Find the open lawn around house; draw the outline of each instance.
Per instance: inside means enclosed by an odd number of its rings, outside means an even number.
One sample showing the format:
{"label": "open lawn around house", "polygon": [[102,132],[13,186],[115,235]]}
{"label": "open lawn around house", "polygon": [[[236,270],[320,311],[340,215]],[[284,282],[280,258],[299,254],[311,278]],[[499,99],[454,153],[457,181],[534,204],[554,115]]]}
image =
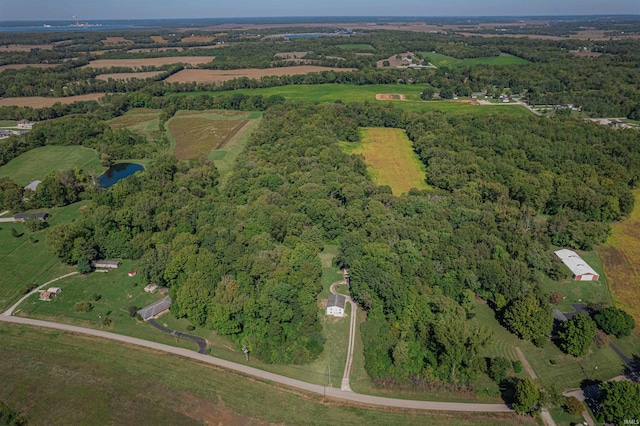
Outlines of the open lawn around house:
{"label": "open lawn around house", "polygon": [[[556,305],[551,305],[565,313],[575,311],[571,304],[586,303],[604,303],[610,305],[612,302],[607,277],[604,272],[602,262],[596,251],[576,251],[586,262],[598,272],[599,276],[599,281],[575,281],[571,277],[559,281],[546,277],[542,284],[543,289],[549,293],[554,292],[558,292],[566,297],[563,301]],[[566,268],[563,264],[561,267]]]}
{"label": "open lawn around house", "polygon": [[396,196],[408,192],[411,188],[424,189],[430,189],[425,180],[425,168],[414,151],[412,144],[403,130],[387,128],[362,128],[361,133],[361,142],[356,143],[348,142],[341,143],[342,150],[351,154],[362,154],[370,168],[370,173],[373,180],[377,185],[389,185]]}
{"label": "open lawn around house", "polygon": [[611,234],[605,243],[596,249],[602,258],[605,270],[610,283],[611,294],[616,307],[623,309],[635,318],[636,325],[635,334],[640,337],[640,189],[633,190],[635,205],[629,219],[611,224]]}
{"label": "open lawn around house", "polygon": [[13,120],[0,120],[0,127],[9,127],[14,128],[12,127],[17,127],[17,122]]}
{"label": "open lawn around house", "polygon": [[61,97],[43,97],[39,96],[25,97],[8,97],[0,99],[0,107],[9,106],[27,107],[38,108],[50,107],[57,103],[66,104],[71,104],[76,102],[93,101],[97,101],[105,95],[105,93],[93,93],[84,95]]}
{"label": "open lawn around house", "polygon": [[549,409],[551,415],[557,426],[572,426],[581,424],[585,419],[581,416],[575,416],[566,412],[560,407]]}
{"label": "open lawn around house", "polygon": [[590,351],[585,357],[575,358],[562,352],[553,342],[547,342],[543,348],[538,348],[529,341],[521,340],[506,330],[497,320],[492,309],[483,301],[478,300],[475,304],[476,316],[480,322],[491,328],[494,332],[494,339],[484,350],[482,354],[487,357],[495,357],[500,356],[513,360],[517,359],[514,348],[519,346],[544,387],[555,383],[562,391],[579,387],[581,382],[586,379],[599,380],[608,380],[622,373],[624,367],[622,361],[612,349],[608,347],[602,348],[592,345]]}
{"label": "open lawn around house", "polygon": [[182,425],[213,424],[319,424],[449,425],[488,426],[510,425],[521,420],[514,414],[448,413],[369,409],[329,400],[325,403],[322,396],[312,395],[248,378],[240,374],[155,351],[91,337],[10,324],[0,324],[0,379],[4,385],[0,389],[0,400],[23,415],[29,424],[94,424],[97,419],[109,424],[178,424]]}
{"label": "open lawn around house", "polygon": [[4,177],[8,177],[15,181],[19,186],[24,186],[35,180],[43,180],[51,171],[58,170],[66,170],[78,166],[87,172],[95,174],[97,176],[103,172],[104,168],[101,164],[97,154],[93,149],[77,146],[46,146],[33,149],[22,154],[15,158],[5,165],[0,167],[0,179]]}
{"label": "open lawn around house", "polygon": [[[14,303],[29,290],[52,279],[72,271],[72,268],[62,264],[52,253],[47,250],[45,243],[45,230],[32,233],[26,230],[23,223],[0,223],[0,278],[0,312],[2,312]],[[49,209],[45,209],[50,215],[48,222],[50,226],[69,222],[80,215],[79,209],[87,202],[80,202],[65,207]],[[12,228],[17,231],[20,237],[13,237]]]}
{"label": "open lawn around house", "polygon": [[126,128],[136,133],[151,137],[153,133],[159,131],[159,118],[161,110],[139,108],[130,110],[124,115],[108,121],[109,126],[115,129]]}
{"label": "open lawn around house", "polygon": [[422,55],[426,58],[428,62],[439,68],[442,67],[457,67],[481,65],[515,65],[532,64],[529,61],[506,53],[502,53],[498,56],[488,57],[457,59],[450,56],[428,52],[422,52]]}

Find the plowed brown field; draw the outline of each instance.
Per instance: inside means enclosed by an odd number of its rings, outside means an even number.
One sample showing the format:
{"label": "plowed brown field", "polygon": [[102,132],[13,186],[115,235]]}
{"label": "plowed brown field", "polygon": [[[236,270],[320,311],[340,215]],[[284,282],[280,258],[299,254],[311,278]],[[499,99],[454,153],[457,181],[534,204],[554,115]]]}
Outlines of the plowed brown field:
{"label": "plowed brown field", "polygon": [[222,82],[242,77],[258,79],[267,76],[276,76],[306,74],[314,72],[328,71],[345,72],[356,70],[352,68],[335,68],[316,66],[294,66],[292,67],[281,67],[262,69],[215,70],[191,69],[183,70],[167,78],[166,82]]}
{"label": "plowed brown field", "polygon": [[84,95],[65,97],[30,97],[4,98],[0,99],[0,106],[15,106],[39,108],[49,107],[58,102],[64,104],[69,104],[80,101],[90,101],[97,100],[105,95],[105,93],[93,93]]}
{"label": "plowed brown field", "polygon": [[179,56],[175,57],[148,58],[140,59],[101,59],[90,61],[90,63],[81,68],[99,68],[122,67],[126,67],[134,69],[140,68],[144,66],[158,66],[170,64],[181,63],[196,65],[210,62],[216,58],[212,56]]}

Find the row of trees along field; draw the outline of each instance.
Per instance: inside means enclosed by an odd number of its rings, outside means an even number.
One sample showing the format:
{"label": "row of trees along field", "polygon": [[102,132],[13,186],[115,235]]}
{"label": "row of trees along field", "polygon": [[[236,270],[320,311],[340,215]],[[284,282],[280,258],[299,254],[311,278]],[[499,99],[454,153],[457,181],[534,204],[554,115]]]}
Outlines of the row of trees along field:
{"label": "row of trees along field", "polygon": [[[547,275],[557,276],[565,273],[550,254],[552,244],[586,248],[605,239],[609,221],[624,217],[634,206],[629,187],[638,177],[638,132],[613,130],[572,120],[520,120],[504,117],[451,117],[438,113],[420,115],[377,103],[323,104],[288,103],[267,109],[261,127],[255,132],[224,187],[217,187],[215,166],[204,161],[178,162],[171,157],[160,157],[147,169],[96,195],[79,220],[50,229],[46,243],[64,261],[72,264],[84,259],[119,257],[138,259],[144,281],[168,285],[175,302],[174,311],[198,325],[212,327],[268,362],[306,362],[316,357],[324,344],[317,318],[320,266],[317,254],[327,240],[340,243],[339,265],[350,268],[352,297],[369,313],[362,330],[366,369],[376,383],[443,381],[466,385],[487,367],[478,354],[491,338],[491,332],[474,318],[473,300],[475,293],[492,302],[497,310],[506,309],[513,332],[541,310],[550,316],[547,300],[538,283]],[[405,128],[427,168],[427,179],[434,189],[393,196],[388,187],[378,187],[369,180],[362,157],[345,155],[337,144],[364,126]],[[515,309],[523,298],[534,299],[537,309]]]}

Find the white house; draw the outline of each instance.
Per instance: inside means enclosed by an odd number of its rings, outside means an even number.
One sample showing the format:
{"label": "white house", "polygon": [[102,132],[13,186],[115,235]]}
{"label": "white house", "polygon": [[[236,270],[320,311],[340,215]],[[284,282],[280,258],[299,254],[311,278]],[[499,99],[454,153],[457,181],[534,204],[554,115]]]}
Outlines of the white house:
{"label": "white house", "polygon": [[32,129],[33,125],[33,123],[27,120],[23,119],[24,120],[19,120],[17,123],[17,127],[24,129]]}
{"label": "white house", "polygon": [[573,251],[564,249],[555,252],[556,256],[571,270],[574,280],[579,281],[597,281],[599,278],[599,274],[581,258],[578,254]]}
{"label": "white house", "polygon": [[336,317],[344,317],[344,312],[345,308],[346,298],[344,295],[330,294],[328,300],[326,314]]}
{"label": "white house", "polygon": [[91,262],[91,266],[95,268],[116,269],[120,267],[121,266],[121,262],[117,261],[105,260],[95,260]]}

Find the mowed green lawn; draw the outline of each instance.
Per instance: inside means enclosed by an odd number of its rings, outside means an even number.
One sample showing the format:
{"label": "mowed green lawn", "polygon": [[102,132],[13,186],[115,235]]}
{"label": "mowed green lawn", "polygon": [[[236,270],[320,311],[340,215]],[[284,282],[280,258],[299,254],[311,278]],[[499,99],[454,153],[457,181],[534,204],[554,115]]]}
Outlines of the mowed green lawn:
{"label": "mowed green lawn", "polygon": [[[455,101],[421,101],[419,96],[424,87],[420,85],[390,84],[366,85],[331,84],[323,84],[319,85],[294,85],[256,89],[241,89],[232,91],[216,92],[196,92],[173,94],[167,96],[198,96],[202,94],[207,94],[211,96],[220,96],[237,94],[270,96],[279,94],[288,100],[314,102],[326,102],[333,103],[339,100],[345,103],[366,101],[391,103],[397,108],[417,112],[439,111],[449,114],[493,115],[502,114],[514,117],[529,117],[532,113],[522,106],[513,104],[479,105]],[[406,97],[407,101],[384,101],[376,100],[376,94],[400,94]]]}
{"label": "mowed green lawn", "polygon": [[155,351],[91,337],[19,325],[0,323],[0,400],[21,413],[29,424],[63,425],[126,424],[164,424],[187,425],[210,424],[306,424],[437,425],[508,425],[522,422],[515,414],[493,414],[388,411],[350,406],[337,401],[323,402],[322,396],[291,391],[229,371]]}
{"label": "mowed green lawn", "polygon": [[12,120],[0,120],[0,127],[17,127],[17,122]]}
{"label": "mowed green lawn", "polygon": [[449,56],[436,53],[426,52],[422,52],[429,62],[438,68],[443,67],[456,67],[482,65],[517,65],[530,64],[531,62],[521,58],[505,53],[501,53],[499,56],[474,58],[458,59]]}
{"label": "mowed green lawn", "polygon": [[386,128],[363,128],[361,132],[361,142],[355,143],[350,142],[341,144],[342,149],[346,152],[356,154],[362,154],[370,168],[369,172],[374,182],[378,185],[387,185],[391,187],[393,194],[398,195],[408,192],[411,188],[424,189],[430,188],[425,181],[425,168],[414,151],[412,144],[403,130]]}
{"label": "mowed green lawn", "polygon": [[93,149],[76,146],[46,146],[33,149],[22,154],[0,168],[0,179],[4,177],[9,177],[19,185],[24,186],[35,180],[42,180],[46,177],[48,173],[54,170],[66,170],[78,166],[84,170],[99,175],[104,169],[100,162],[98,155]]}
{"label": "mowed green lawn", "polygon": [[475,305],[477,319],[494,331],[494,338],[492,343],[486,347],[482,354],[487,357],[495,357],[499,356],[514,360],[518,359],[514,347],[520,347],[528,361],[543,385],[548,386],[555,383],[561,390],[577,388],[584,379],[602,380],[608,380],[622,373],[624,367],[622,361],[609,346],[602,348],[592,345],[590,352],[585,357],[575,358],[560,351],[554,343],[548,341],[543,349],[536,347],[529,341],[521,340],[506,330],[495,317],[493,312],[485,302],[477,301]]}
{"label": "mowed green lawn", "polygon": [[[27,232],[23,223],[0,223],[0,313],[13,304],[30,289],[69,272],[74,269],[62,264],[52,253],[47,250],[45,243],[45,230],[33,233]],[[65,207],[45,210],[50,213],[49,225],[53,226],[71,221],[81,213],[77,210],[86,202],[81,202]],[[22,235],[17,238],[12,235],[12,228]]]}

